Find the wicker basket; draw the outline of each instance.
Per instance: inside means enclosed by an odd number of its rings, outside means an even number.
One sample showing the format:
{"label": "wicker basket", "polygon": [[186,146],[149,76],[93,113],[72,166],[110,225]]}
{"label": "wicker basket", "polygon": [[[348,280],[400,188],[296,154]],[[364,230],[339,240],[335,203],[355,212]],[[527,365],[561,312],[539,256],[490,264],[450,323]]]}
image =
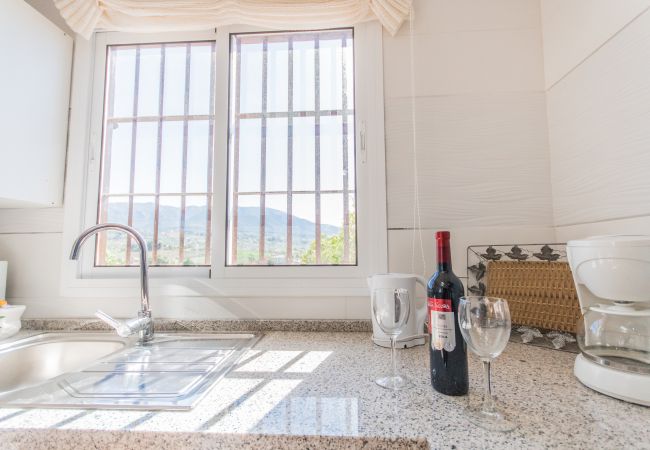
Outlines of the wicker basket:
{"label": "wicker basket", "polygon": [[513,323],[516,324],[575,333],[576,323],[580,316],[580,309],[573,279],[568,263],[564,262],[503,261],[490,261],[487,266],[487,288],[486,295],[501,297],[508,301]]}

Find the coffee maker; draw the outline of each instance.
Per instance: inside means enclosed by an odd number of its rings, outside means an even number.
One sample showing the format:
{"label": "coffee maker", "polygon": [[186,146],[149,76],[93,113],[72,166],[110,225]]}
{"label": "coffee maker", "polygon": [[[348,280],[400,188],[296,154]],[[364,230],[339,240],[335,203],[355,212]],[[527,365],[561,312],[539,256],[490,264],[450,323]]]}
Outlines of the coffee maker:
{"label": "coffee maker", "polygon": [[650,236],[597,236],[584,239],[569,241],[567,245],[567,255],[574,279],[582,314],[577,327],[577,339],[581,352],[576,359],[573,373],[584,385],[607,395],[630,402],[650,406]]}

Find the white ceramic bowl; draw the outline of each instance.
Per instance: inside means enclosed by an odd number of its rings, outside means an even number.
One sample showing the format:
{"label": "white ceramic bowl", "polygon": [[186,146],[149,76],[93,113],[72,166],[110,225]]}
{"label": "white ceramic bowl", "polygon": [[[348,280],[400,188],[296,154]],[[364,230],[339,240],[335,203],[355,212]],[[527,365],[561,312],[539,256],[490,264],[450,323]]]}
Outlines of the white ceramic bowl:
{"label": "white ceramic bowl", "polygon": [[0,340],[8,338],[16,334],[21,328],[21,319],[26,307],[23,305],[8,305],[0,309]]}

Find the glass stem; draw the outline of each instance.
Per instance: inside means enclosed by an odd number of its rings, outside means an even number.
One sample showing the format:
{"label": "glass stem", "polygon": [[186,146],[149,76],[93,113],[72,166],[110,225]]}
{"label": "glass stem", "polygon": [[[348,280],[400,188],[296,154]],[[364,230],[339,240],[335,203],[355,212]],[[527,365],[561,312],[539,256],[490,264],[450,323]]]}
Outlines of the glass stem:
{"label": "glass stem", "polygon": [[396,338],[395,336],[391,336],[391,352],[392,372],[392,376],[395,377],[397,376],[396,354]]}
{"label": "glass stem", "polygon": [[482,412],[487,413],[492,413],[494,410],[494,403],[491,390],[491,360],[487,359],[483,360],[484,374],[484,379],[485,387],[482,408],[481,407]]}

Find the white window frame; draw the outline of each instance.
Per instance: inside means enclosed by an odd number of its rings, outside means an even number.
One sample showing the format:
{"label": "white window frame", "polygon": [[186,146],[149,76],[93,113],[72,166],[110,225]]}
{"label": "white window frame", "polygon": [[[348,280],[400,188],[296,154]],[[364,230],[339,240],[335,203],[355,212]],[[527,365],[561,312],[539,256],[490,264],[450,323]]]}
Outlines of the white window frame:
{"label": "white window frame", "polygon": [[216,40],[215,103],[211,267],[150,267],[152,295],[197,296],[351,296],[367,294],[366,276],[387,270],[386,190],[384,130],[382,31],[377,21],[354,26],[355,126],[356,154],[357,266],[226,266],[228,146],[230,33],[273,31],[250,27],[232,26],[209,31],[155,34],[96,33],[91,41],[76,40],[66,187],[65,215],[63,245],[62,294],[70,296],[97,296],[99,288],[104,296],[133,296],[132,288],[137,286],[138,267],[94,267],[95,241],[86,243],[79,262],[68,261],[69,249],[76,236],[84,229],[96,223],[101,163],[106,45],[204,40]]}

